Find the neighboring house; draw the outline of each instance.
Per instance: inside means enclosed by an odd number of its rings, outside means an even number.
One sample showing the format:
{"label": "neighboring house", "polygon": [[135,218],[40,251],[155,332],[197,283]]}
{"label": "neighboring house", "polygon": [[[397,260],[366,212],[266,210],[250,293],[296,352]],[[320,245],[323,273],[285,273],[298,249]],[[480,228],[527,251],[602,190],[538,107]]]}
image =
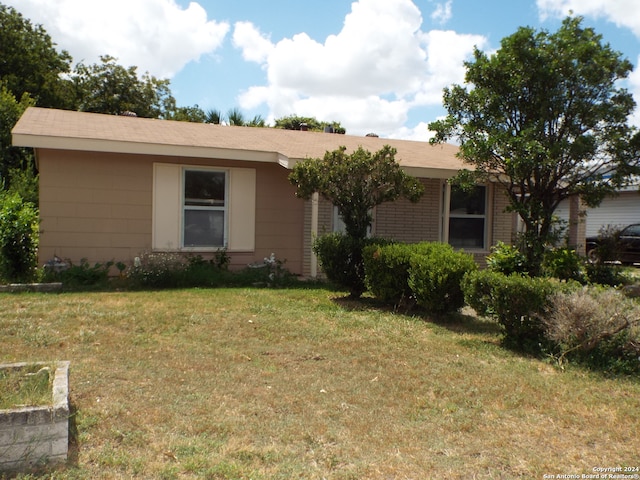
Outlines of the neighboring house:
{"label": "neighboring house", "polygon": [[407,242],[444,241],[473,253],[480,263],[497,241],[510,242],[517,223],[513,214],[504,212],[508,199],[493,185],[481,186],[470,195],[451,188],[446,180],[464,166],[456,156],[457,147],[450,145],[434,146],[421,142],[267,128],[223,126],[37,108],[28,108],[13,130],[13,145],[34,148],[40,176],[40,205],[41,229],[39,260],[41,264],[56,256],[76,263],[85,258],[91,263],[111,260],[129,262],[146,252],[184,252],[206,256],[225,247],[234,267],[241,267],[274,254],[293,273],[308,276],[317,274],[317,264],[310,247],[314,236],[338,228],[339,218],[329,203],[315,198],[307,202],[297,198],[287,176],[296,161],[319,157],[344,145],[350,152],[361,146],[372,153],[387,144],[397,149],[396,159],[406,172],[421,179],[427,191],[416,205],[404,200],[377,206],[371,234]]}
{"label": "neighboring house", "polygon": [[[606,197],[598,207],[593,208],[587,207],[582,207],[586,216],[584,217],[586,237],[591,237],[598,236],[601,230],[611,227],[617,227],[621,228],[631,224],[635,224],[640,223],[640,185],[636,184],[619,191],[617,195],[612,197]],[[561,219],[567,221],[569,217],[569,202],[566,201],[561,203],[556,211],[556,215]]]}
{"label": "neighboring house", "polygon": [[637,185],[619,192],[617,196],[605,198],[602,202],[599,207],[586,209],[587,214],[586,219],[586,236],[597,236],[603,228],[610,226],[617,227],[624,227],[630,224],[640,223],[640,195],[639,188]]}

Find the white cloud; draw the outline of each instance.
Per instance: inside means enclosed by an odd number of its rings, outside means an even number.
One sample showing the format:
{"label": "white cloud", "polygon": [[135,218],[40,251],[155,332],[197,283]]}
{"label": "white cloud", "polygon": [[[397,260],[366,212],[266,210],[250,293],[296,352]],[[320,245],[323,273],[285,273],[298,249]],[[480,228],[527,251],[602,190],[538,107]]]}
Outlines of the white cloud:
{"label": "white cloud", "polygon": [[105,2],[77,0],[3,0],[19,11],[34,24],[42,24],[61,49],[68,50],[76,62],[91,64],[99,62],[99,56],[107,54],[117,58],[119,64],[125,66],[136,65],[140,74],[146,72],[161,78],[171,77],[188,63],[219,48],[229,29],[228,23],[207,20],[207,12],[198,4],[193,2],[185,9],[178,6],[174,0],[112,0]]}
{"label": "white cloud", "polygon": [[[397,134],[406,122],[409,110],[414,106],[441,105],[443,88],[452,83],[462,83],[464,79],[463,61],[469,57],[475,44],[481,47],[487,42],[483,36],[461,35],[451,31],[421,31],[422,15],[411,0],[360,0],[353,3],[351,12],[346,16],[342,30],[320,42],[303,33],[272,43],[252,25],[235,25],[234,42],[242,50],[244,58],[260,63],[267,72],[267,84],[252,86],[240,96],[241,108],[254,108],[262,104],[268,105],[271,117],[277,118],[289,114],[313,116],[319,119],[340,121],[349,133],[364,134],[373,131],[383,136]],[[407,135],[414,134],[405,129]]]}
{"label": "white cloud", "polygon": [[274,47],[269,38],[261,34],[259,30],[250,22],[238,22],[234,24],[233,45],[242,50],[243,58],[248,61],[259,63],[263,63],[268,57]]}
{"label": "white cloud", "polygon": [[415,127],[411,128],[403,126],[398,129],[389,135],[390,138],[418,141],[428,141],[435,136],[435,132],[428,130],[428,122],[420,122]]}
{"label": "white cloud", "polygon": [[618,26],[628,28],[638,37],[640,37],[640,9],[637,0],[537,0],[537,4],[541,18],[545,19],[550,16],[555,17],[563,17],[572,13],[576,15],[589,16],[596,18],[604,18],[614,23]]}
{"label": "white cloud", "polygon": [[452,17],[452,0],[448,0],[444,3],[438,3],[435,10],[431,15],[431,19],[438,23],[442,25],[448,22]]}

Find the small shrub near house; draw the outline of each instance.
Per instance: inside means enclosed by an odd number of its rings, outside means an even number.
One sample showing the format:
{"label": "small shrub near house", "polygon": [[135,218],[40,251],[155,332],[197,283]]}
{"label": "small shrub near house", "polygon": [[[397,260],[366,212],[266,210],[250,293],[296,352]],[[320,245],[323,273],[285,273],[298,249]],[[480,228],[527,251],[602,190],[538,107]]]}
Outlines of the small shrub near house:
{"label": "small shrub near house", "polygon": [[486,259],[488,269],[494,272],[498,272],[507,275],[514,273],[519,273],[523,274],[527,272],[527,263],[525,255],[515,246],[506,244],[500,241],[495,245],[491,247],[491,254]]}
{"label": "small shrub near house", "polygon": [[585,260],[573,249],[566,247],[548,249],[543,256],[542,269],[542,275],[563,280],[574,280],[583,283],[587,282],[585,266]]}
{"label": "small shrub near house", "polygon": [[107,286],[109,282],[110,269],[115,264],[112,261],[101,263],[90,264],[87,259],[83,258],[79,264],[74,264],[69,260],[60,263],[65,266],[57,270],[45,267],[43,278],[44,282],[61,282],[64,288],[69,290],[86,289],[90,288],[95,289],[103,288]]}
{"label": "small shrub near house", "polygon": [[453,249],[450,245],[441,243],[432,243],[426,253],[421,251],[412,256],[409,274],[409,284],[417,303],[429,312],[436,314],[442,314],[460,309],[464,304],[464,296],[461,286],[461,282],[465,274],[477,270],[477,265],[471,255]]}
{"label": "small shrub near house", "polygon": [[504,342],[509,346],[523,351],[538,352],[543,348],[545,342],[544,327],[542,321],[543,316],[550,306],[552,295],[558,291],[570,291],[579,287],[579,284],[568,282],[560,282],[554,279],[542,277],[530,277],[517,274],[506,275],[488,270],[467,273],[462,281],[462,288],[466,301],[478,314],[492,316],[501,324],[504,330]]}
{"label": "small shrub near house", "polygon": [[[623,270],[616,264],[603,262],[591,263],[577,253],[575,249],[564,247],[546,249],[544,254],[540,270],[540,275],[564,280],[574,280],[584,284],[595,284],[611,286],[618,286],[624,284],[627,280],[623,274]],[[516,246],[506,244],[501,242],[491,248],[491,254],[486,258],[488,270],[508,275],[515,273],[528,275],[526,258]],[[613,250],[612,241],[604,239],[603,243],[606,256],[612,255]],[[615,232],[606,235],[610,239]]]}
{"label": "small shrub near house", "polygon": [[426,252],[429,248],[427,243],[415,244],[394,243],[387,245],[369,245],[363,251],[363,258],[365,270],[365,282],[368,289],[376,298],[387,304],[397,305],[408,301],[414,295],[409,285],[409,273],[411,265],[411,257],[421,251]]}
{"label": "small shrub near house", "polygon": [[462,252],[456,252],[450,245],[433,242],[423,242],[416,244],[396,244],[367,246],[363,251],[366,285],[371,293],[378,299],[385,303],[394,305],[415,302],[431,313],[440,314],[457,310],[464,305],[464,297],[461,290],[460,281],[466,272],[476,270],[477,266],[471,256]]}
{"label": "small shrub near house", "polygon": [[350,293],[352,297],[358,297],[366,291],[364,262],[363,261],[363,249],[369,245],[380,245],[389,244],[388,240],[376,238],[368,238],[362,239],[339,233],[331,233],[317,237],[314,241],[313,250],[318,257],[320,265],[328,280],[340,287],[346,288]]}
{"label": "small shrub near house", "polygon": [[274,253],[262,261],[248,266],[240,270],[234,271],[229,270],[230,258],[225,250],[219,250],[211,259],[206,259],[199,255],[189,256],[166,252],[158,252],[146,253],[135,259],[134,264],[126,272],[126,280],[129,287],[134,289],[148,288],[153,289],[186,288],[199,287],[206,288],[246,286],[263,287],[284,287],[293,285],[297,282],[298,278],[286,269],[284,260],[277,259]]}
{"label": "small shrub near house", "polygon": [[126,277],[130,288],[150,288],[154,289],[200,287],[217,287],[229,283],[230,272],[228,272],[229,258],[225,251],[221,250],[211,259],[207,260],[200,256],[188,256],[167,252],[150,252],[144,253],[135,259],[134,263],[126,273]]}
{"label": "small shrub near house", "polygon": [[16,193],[0,192],[0,281],[13,282],[26,282],[33,281],[37,275],[38,220],[38,210],[32,203],[23,201],[22,197]]}

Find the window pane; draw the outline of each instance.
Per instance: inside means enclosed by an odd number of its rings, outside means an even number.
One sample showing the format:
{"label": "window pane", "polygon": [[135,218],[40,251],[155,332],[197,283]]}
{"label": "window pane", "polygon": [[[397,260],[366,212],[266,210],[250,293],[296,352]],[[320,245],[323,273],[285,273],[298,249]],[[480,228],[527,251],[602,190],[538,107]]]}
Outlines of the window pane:
{"label": "window pane", "polygon": [[485,186],[478,186],[470,191],[463,191],[462,189],[455,187],[451,187],[450,213],[458,215],[485,215]]}
{"label": "window pane", "polygon": [[217,210],[190,210],[186,209],[184,213],[184,247],[209,247],[213,246],[218,247],[224,246],[224,212]]}
{"label": "window pane", "polygon": [[456,248],[484,248],[484,218],[449,218],[449,243]]}
{"label": "window pane", "polygon": [[185,205],[202,206],[218,206],[223,207],[225,199],[225,173],[212,171],[185,171]]}

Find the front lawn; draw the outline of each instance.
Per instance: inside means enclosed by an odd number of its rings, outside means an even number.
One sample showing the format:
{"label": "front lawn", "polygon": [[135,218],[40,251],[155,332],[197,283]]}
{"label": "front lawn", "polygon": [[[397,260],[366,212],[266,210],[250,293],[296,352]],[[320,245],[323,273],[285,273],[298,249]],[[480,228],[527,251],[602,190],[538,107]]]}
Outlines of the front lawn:
{"label": "front lawn", "polygon": [[61,479],[176,478],[241,479],[316,479],[541,478],[545,475],[593,474],[596,467],[640,467],[640,382],[633,379],[611,379],[576,368],[561,370],[540,360],[525,358],[502,348],[497,324],[462,315],[447,323],[433,323],[424,318],[376,309],[369,298],[355,302],[344,299],[343,293],[320,289],[226,289],[120,293],[0,294],[0,363],[70,360],[70,391],[76,429],[68,465],[45,478]]}

